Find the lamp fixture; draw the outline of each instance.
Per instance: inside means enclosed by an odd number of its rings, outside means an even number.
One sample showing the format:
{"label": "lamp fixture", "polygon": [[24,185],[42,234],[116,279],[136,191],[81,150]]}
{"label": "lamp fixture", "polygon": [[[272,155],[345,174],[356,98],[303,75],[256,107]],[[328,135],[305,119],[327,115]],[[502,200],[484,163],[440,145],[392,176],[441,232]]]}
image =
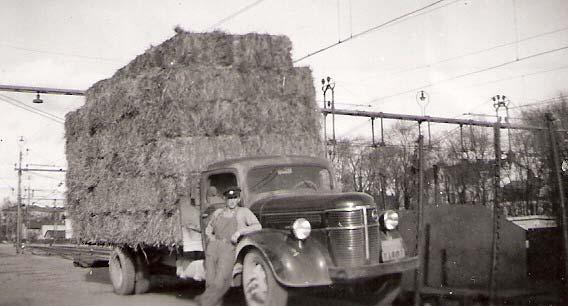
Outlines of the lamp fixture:
{"label": "lamp fixture", "polygon": [[36,97],[33,101],[33,103],[39,104],[43,103],[43,101],[40,97],[40,95],[38,92]]}

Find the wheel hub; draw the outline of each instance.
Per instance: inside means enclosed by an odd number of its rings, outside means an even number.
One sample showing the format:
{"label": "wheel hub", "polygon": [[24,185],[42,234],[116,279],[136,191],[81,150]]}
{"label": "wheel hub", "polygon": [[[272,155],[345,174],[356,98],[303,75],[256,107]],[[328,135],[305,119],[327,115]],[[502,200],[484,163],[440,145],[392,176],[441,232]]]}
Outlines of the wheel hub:
{"label": "wheel hub", "polygon": [[249,301],[253,301],[259,303],[259,305],[263,305],[266,303],[268,295],[268,289],[266,277],[266,272],[263,267],[260,263],[255,263],[254,268],[249,272],[251,272],[248,280],[246,280],[245,287],[245,293]]}

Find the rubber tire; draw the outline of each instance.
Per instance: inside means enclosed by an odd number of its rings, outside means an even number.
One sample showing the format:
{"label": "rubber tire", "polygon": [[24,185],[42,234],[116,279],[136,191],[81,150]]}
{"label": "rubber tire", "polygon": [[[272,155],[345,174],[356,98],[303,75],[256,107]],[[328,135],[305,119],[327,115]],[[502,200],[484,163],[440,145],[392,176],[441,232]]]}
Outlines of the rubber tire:
{"label": "rubber tire", "polygon": [[[288,290],[277,282],[269,265],[263,255],[257,250],[253,250],[246,254],[243,263],[243,290],[246,302],[248,306],[283,306],[287,305],[288,297]],[[249,298],[245,291],[247,286],[246,282],[250,276],[248,275],[257,264],[261,266],[266,275],[267,297],[265,303],[260,303],[257,301]]]}
{"label": "rubber tire", "polygon": [[142,294],[148,292],[150,288],[150,277],[149,268],[144,255],[140,252],[138,252],[135,257],[136,258],[135,275],[135,281],[134,294]]}
{"label": "rubber tire", "polygon": [[121,295],[129,295],[134,293],[135,281],[135,262],[131,254],[126,250],[122,248],[115,248],[111,254],[109,261],[109,276],[115,293]]}
{"label": "rubber tire", "polygon": [[391,305],[401,292],[401,282],[402,274],[399,273],[373,279],[366,282],[360,283],[352,287],[352,291],[356,300],[360,301],[363,305],[384,306]]}

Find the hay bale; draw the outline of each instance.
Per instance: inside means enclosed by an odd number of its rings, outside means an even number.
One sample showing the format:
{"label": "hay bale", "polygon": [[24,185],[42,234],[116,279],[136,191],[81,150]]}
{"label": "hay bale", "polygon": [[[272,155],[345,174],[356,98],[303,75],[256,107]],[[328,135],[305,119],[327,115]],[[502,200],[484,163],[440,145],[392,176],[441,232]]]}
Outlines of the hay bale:
{"label": "hay bale", "polygon": [[308,68],[293,68],[290,55],[291,45],[287,37],[254,34],[230,35],[223,33],[181,33],[139,56],[109,79],[98,82],[87,91],[85,106],[66,115],[66,135],[68,206],[70,217],[74,219],[75,232],[84,240],[96,243],[119,243],[157,245],[179,245],[181,238],[179,207],[190,202],[189,190],[199,182],[197,173],[213,162],[245,156],[293,154],[317,156],[323,155],[323,146],[320,137],[319,114],[317,110],[311,72]]}

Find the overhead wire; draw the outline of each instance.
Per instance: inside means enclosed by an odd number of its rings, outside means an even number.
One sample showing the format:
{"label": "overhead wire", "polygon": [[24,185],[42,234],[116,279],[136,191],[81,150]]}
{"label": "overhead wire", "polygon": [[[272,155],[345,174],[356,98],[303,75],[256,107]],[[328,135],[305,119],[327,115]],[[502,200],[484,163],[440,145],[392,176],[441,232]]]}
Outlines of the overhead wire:
{"label": "overhead wire", "polygon": [[463,87],[460,88],[468,88],[480,86],[489,84],[496,83],[509,80],[531,76],[543,73],[551,72],[561,70],[568,69],[568,65],[565,66],[557,67],[556,68],[543,70],[538,71],[520,75],[493,80],[484,82],[477,83]]}
{"label": "overhead wire", "polygon": [[58,52],[46,50],[28,48],[10,44],[0,42],[0,46],[2,46],[14,49],[19,50],[35,53],[49,54],[56,55],[60,56],[73,57],[90,60],[103,61],[117,63],[122,63],[126,60],[115,59],[111,58],[98,57],[82,55],[74,54],[70,53]]}
{"label": "overhead wire", "polygon": [[[32,175],[41,177],[50,179],[55,180],[61,181],[61,178],[58,178],[43,174],[35,173],[37,172],[29,171],[31,172],[27,172]],[[54,172],[57,173],[66,173],[64,172]]]}
{"label": "overhead wire", "polygon": [[18,100],[4,95],[0,93],[0,101],[6,102],[7,103],[24,110],[31,112],[58,123],[62,124],[64,123],[64,119],[60,117],[46,112],[31,106],[29,106]]}
{"label": "overhead wire", "polygon": [[37,108],[30,106],[23,102],[19,100],[12,97],[6,95],[0,94],[0,97],[2,97],[20,105],[27,108],[32,109],[39,112],[52,117],[59,120],[64,120],[64,118],[58,116],[47,112]]}
{"label": "overhead wire", "polygon": [[421,86],[408,90],[389,95],[376,98],[368,102],[372,104],[384,100],[408,93],[412,93],[423,89],[432,87],[448,82],[458,79],[477,74],[489,71],[523,61],[537,57],[568,49],[568,46],[564,46],[559,48],[553,49],[523,57],[502,63],[492,66],[481,69],[458,75],[448,78],[437,81]]}
{"label": "overhead wire", "polygon": [[211,26],[207,28],[207,32],[214,29],[226,22],[239,15],[259,4],[265,0],[258,0],[244,7],[222,19]]}
{"label": "overhead wire", "polygon": [[[422,15],[416,13],[423,11],[436,5],[447,0],[438,0],[418,9],[414,10],[375,26],[355,34],[345,39],[341,40],[341,39],[337,42],[324,47],[317,50],[299,58],[293,61],[293,64],[303,60],[328,50],[341,44],[351,40],[362,36],[380,29],[390,25],[392,25],[405,20]],[[452,2],[442,6],[437,7],[425,13],[427,13],[442,8],[457,2],[461,0],[456,0]]]}
{"label": "overhead wire", "polygon": [[541,106],[544,104],[551,104],[561,102],[565,99],[568,99],[568,95],[563,95],[556,97],[538,101],[533,103],[523,104],[517,105],[519,106],[509,107],[509,109],[515,109],[527,107]]}
{"label": "overhead wire", "polygon": [[[534,35],[521,39],[517,41],[513,41],[474,51],[450,57],[434,62],[428,63],[418,66],[393,72],[389,74],[389,78],[401,74],[424,69],[431,68],[432,66],[468,57],[484,53],[523,42],[535,39],[541,37],[557,33],[568,30],[568,27],[565,27],[558,29]],[[376,79],[377,77],[372,76],[367,79]]]}

